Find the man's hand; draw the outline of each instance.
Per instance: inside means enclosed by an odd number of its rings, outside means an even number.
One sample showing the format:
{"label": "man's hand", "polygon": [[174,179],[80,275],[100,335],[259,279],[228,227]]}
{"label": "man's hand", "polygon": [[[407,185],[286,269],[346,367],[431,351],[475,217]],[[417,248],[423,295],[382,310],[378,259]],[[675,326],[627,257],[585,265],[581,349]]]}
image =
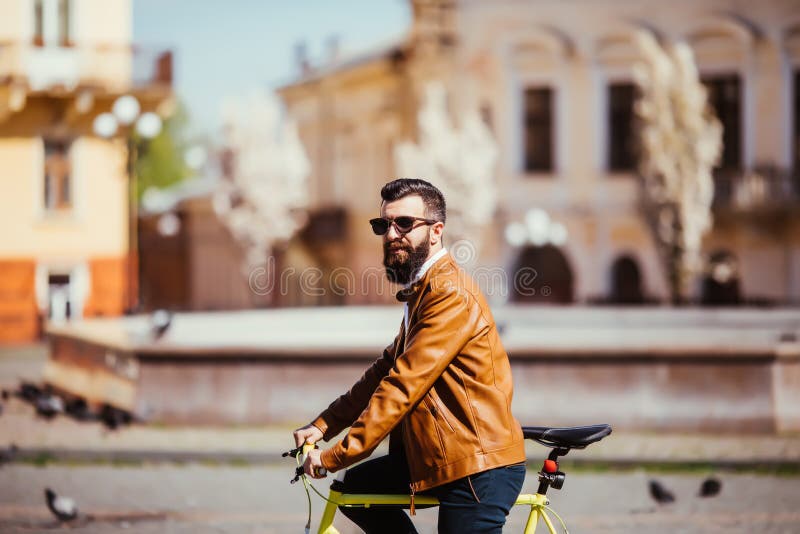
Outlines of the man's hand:
{"label": "man's hand", "polygon": [[323,435],[322,431],[314,425],[309,424],[303,427],[296,429],[293,434],[295,441],[295,445],[299,447],[306,443],[314,444],[322,439]]}
{"label": "man's hand", "polygon": [[319,469],[323,468],[320,458],[322,450],[318,449],[313,449],[308,452],[303,465],[305,473],[309,476],[316,479],[324,478],[327,475],[319,473]]}

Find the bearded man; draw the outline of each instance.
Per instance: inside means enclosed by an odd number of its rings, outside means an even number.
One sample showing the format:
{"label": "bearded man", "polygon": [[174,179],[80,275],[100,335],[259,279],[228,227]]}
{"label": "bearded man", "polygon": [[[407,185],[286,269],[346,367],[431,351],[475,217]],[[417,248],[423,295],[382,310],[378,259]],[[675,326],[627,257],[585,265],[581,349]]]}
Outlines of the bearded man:
{"label": "bearded man", "polygon": [[[410,509],[413,516],[415,493],[437,496],[440,502],[438,522],[439,533],[500,533],[509,511],[520,492],[525,474],[522,428],[511,413],[512,381],[509,359],[501,343],[493,316],[480,290],[442,245],[447,210],[442,192],[425,180],[400,179],[387,183],[381,191],[380,217],[369,220],[375,234],[382,237],[385,269],[389,281],[405,286],[396,295],[405,306],[399,334],[348,392],[339,397],[311,423],[294,431],[296,445],[330,440],[349,427],[344,437],[326,450],[313,449],[307,457],[303,468],[308,475],[319,479],[320,467],[334,473],[370,456],[383,439],[390,437],[388,455],[368,460],[348,469],[336,489],[345,493],[411,494]],[[401,508],[373,506],[366,508],[340,508],[343,513],[367,533],[416,533],[410,517]]]}

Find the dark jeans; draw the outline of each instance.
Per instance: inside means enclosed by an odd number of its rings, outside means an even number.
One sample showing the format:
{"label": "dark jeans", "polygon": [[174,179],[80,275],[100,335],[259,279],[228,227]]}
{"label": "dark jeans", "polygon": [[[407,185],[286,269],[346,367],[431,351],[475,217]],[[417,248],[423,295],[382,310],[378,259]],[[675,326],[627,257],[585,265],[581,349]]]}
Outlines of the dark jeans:
{"label": "dark jeans", "polygon": [[[474,474],[428,490],[424,494],[437,497],[440,501],[438,527],[439,533],[501,533],[509,512],[521,490],[525,475],[525,464],[516,464]],[[343,493],[410,494],[410,478],[404,455],[388,455],[364,462],[347,470],[343,485]],[[372,506],[368,508],[340,507],[341,512],[367,533],[407,534],[416,532],[411,520],[401,507],[396,506]]]}

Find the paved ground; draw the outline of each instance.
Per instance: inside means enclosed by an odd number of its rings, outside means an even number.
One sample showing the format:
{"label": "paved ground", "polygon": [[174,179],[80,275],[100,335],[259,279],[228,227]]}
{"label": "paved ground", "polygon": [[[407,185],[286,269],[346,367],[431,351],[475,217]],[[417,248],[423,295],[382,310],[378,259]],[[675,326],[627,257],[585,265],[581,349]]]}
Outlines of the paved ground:
{"label": "paved ground", "polygon": [[[302,487],[288,484],[293,465],[280,460],[278,453],[290,445],[290,428],[177,428],[139,425],[108,433],[98,423],[80,423],[61,417],[49,422],[35,416],[31,407],[15,398],[4,403],[0,423],[0,532],[47,532],[66,529],[92,533],[131,532],[300,532],[305,523],[306,501]],[[660,475],[640,471],[570,472],[563,492],[552,491],[553,507],[566,518],[572,533],[670,533],[721,532],[800,533],[800,475],[796,468],[785,470],[785,475],[734,474],[726,470],[715,473],[723,482],[723,493],[710,500],[694,496],[706,472]],[[570,457],[598,462],[620,461],[635,465],[645,461],[658,461],[680,466],[691,462],[751,466],[762,461],[792,465],[800,463],[800,436],[748,436],[631,434],[617,433],[584,451],[574,451]],[[0,387],[16,386],[20,379],[38,380],[46,352],[39,346],[0,352]],[[85,516],[75,525],[60,525],[53,520],[44,504],[43,490],[47,486],[75,498]],[[648,496],[647,481],[655,476],[679,496],[675,505],[657,506]],[[421,532],[435,532],[435,510],[421,510],[416,521]],[[69,459],[92,460],[111,458],[140,461],[136,465],[76,464]],[[527,514],[520,508],[512,514],[506,532],[521,532]],[[198,463],[140,463],[141,458],[206,459]],[[12,443],[22,448],[16,462],[2,464],[2,458]],[[536,467],[544,449],[531,443],[528,452]],[[529,472],[526,491],[535,491],[535,473]],[[313,518],[318,518],[323,502],[315,497]],[[211,461],[239,459],[251,461],[211,465]],[[62,460],[55,463],[40,462],[44,455]],[[353,532],[341,518],[342,532]]]}
{"label": "paved ground", "polygon": [[[237,532],[300,532],[306,521],[306,498],[301,486],[288,484],[292,465],[269,465],[253,466],[159,465],[132,467],[52,465],[45,467],[15,464],[0,469],[0,532],[44,532],[73,529],[88,533]],[[564,489],[551,495],[553,506],[566,519],[573,534],[592,533],[795,533],[800,531],[800,478],[717,473],[724,486],[720,495],[709,500],[694,496],[705,474],[658,475],[658,479],[676,493],[677,501],[673,505],[657,506],[648,496],[647,483],[652,475],[638,471],[625,473],[569,473]],[[60,525],[51,518],[44,504],[43,489],[48,486],[74,498],[85,517],[74,525]],[[416,521],[420,532],[435,532],[435,510],[421,510]],[[522,532],[526,510],[517,508],[512,515],[505,532]],[[318,518],[323,506],[320,498],[313,498],[314,521]],[[526,488],[529,492],[535,490],[534,473],[529,473]],[[341,516],[337,524],[343,532],[354,532]]]}

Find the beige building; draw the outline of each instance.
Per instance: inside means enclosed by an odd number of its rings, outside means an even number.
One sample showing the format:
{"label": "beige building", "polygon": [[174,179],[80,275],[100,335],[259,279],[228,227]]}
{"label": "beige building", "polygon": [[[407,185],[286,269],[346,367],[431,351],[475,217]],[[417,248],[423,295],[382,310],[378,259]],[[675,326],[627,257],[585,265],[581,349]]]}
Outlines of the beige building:
{"label": "beige building", "polygon": [[171,54],[145,51],[132,47],[132,8],[130,0],[0,0],[0,197],[0,342],[35,340],[45,320],[61,320],[72,317],[120,314],[135,302],[135,282],[131,283],[131,273],[135,273],[135,259],[130,256],[128,179],[124,138],[102,139],[93,134],[92,121],[124,93],[136,96],[144,109],[152,110],[171,94]]}
{"label": "beige building", "polygon": [[[486,229],[479,265],[501,267],[511,274],[524,265],[539,272],[535,295],[523,296],[508,287],[500,299],[560,302],[634,302],[667,300],[668,291],[656,248],[639,205],[632,69],[639,56],[632,40],[635,31],[651,31],[663,39],[687,41],[694,52],[702,80],[709,89],[710,100],[725,129],[723,159],[715,174],[714,228],[703,243],[713,276],[700,277],[693,289],[693,299],[709,303],[800,303],[800,1],[772,0],[745,3],[735,0],[636,0],[539,0],[410,0],[414,23],[405,39],[356,57],[342,58],[333,53],[326,64],[311,67],[300,53],[301,77],[279,90],[297,122],[312,163],[312,200],[317,209],[345,208],[344,245],[337,254],[317,254],[315,261],[326,272],[343,263],[358,272],[380,265],[380,249],[366,222],[377,213],[379,187],[394,176],[393,146],[416,135],[416,111],[425,81],[437,79],[447,83],[453,111],[476,105],[493,131],[500,150],[497,178],[499,196],[495,223]],[[530,208],[540,208],[567,229],[567,241],[557,246],[511,245],[504,237],[507,224],[523,220]],[[347,302],[371,302],[392,299],[357,290]]]}

